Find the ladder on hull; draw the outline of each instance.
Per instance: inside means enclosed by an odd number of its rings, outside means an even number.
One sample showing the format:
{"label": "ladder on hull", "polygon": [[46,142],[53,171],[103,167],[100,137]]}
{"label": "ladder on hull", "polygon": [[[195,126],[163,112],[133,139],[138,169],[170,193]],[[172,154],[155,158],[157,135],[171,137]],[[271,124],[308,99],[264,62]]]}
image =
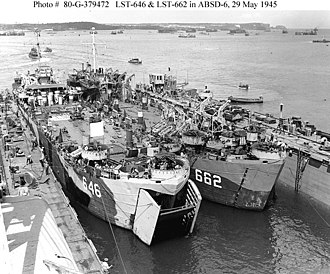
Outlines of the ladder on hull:
{"label": "ladder on hull", "polygon": [[241,190],[244,182],[245,182],[246,176],[248,172],[249,168],[246,168],[244,174],[243,174],[241,182],[239,187],[236,193],[234,202],[234,206],[237,207],[238,205],[237,203],[240,193]]}
{"label": "ladder on hull", "polygon": [[295,191],[297,192],[300,190],[301,186],[301,180],[303,176],[303,174],[308,163],[310,158],[310,154],[306,152],[299,149],[297,152],[297,165],[296,169],[295,186]]}

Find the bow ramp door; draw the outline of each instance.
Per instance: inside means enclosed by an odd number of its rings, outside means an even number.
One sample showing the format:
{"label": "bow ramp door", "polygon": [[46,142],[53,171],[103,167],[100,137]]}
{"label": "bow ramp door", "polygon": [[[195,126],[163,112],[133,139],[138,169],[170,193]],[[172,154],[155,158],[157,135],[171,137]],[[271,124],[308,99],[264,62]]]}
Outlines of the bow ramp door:
{"label": "bow ramp door", "polygon": [[146,190],[140,189],[137,205],[136,212],[134,220],[133,231],[143,242],[149,245],[151,244],[155,230],[160,211],[160,206],[156,202]]}

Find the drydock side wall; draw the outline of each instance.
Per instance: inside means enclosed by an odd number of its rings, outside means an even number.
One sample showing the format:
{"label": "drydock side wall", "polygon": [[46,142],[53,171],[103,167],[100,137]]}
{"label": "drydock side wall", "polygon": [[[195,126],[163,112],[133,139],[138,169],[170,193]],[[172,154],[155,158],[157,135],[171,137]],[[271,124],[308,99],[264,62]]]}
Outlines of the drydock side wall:
{"label": "drydock side wall", "polygon": [[[329,206],[330,206],[330,169],[329,162],[315,158],[318,156],[312,154],[310,157],[305,169],[303,171],[301,180],[299,183],[299,192],[309,195],[315,199]],[[280,176],[280,182],[295,189],[296,180],[297,160],[298,160],[297,151],[294,151],[292,156],[287,156],[284,168]]]}

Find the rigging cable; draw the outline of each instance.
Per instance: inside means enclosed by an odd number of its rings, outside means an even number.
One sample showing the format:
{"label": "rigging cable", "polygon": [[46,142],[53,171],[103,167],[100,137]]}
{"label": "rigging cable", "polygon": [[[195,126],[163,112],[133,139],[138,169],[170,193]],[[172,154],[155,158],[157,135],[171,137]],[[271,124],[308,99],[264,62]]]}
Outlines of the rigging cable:
{"label": "rigging cable", "polygon": [[104,202],[102,195],[101,198],[104,210],[107,220],[108,223],[114,240],[116,246],[120,259],[121,262],[125,273],[127,274],[128,273],[125,266],[120,250],[114,233],[112,226],[107,213]]}

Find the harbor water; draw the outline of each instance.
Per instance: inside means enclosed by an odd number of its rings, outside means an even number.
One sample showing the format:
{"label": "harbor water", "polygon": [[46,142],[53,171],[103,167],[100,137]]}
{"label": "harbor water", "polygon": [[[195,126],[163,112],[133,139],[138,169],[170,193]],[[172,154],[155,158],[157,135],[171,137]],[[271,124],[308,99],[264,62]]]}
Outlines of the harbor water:
{"label": "harbor water", "polygon": [[[284,103],[284,117],[295,115],[314,125],[319,129],[330,132],[329,114],[330,106],[330,47],[322,43],[312,43],[313,38],[330,37],[330,30],[320,30],[318,36],[294,36],[294,29],[285,34],[278,32],[253,32],[250,36],[230,35],[220,32],[203,35],[196,34],[196,38],[185,39],[179,38],[177,34],[160,34],[155,31],[139,30],[131,30],[119,35],[110,35],[111,31],[98,31],[97,38],[98,65],[135,75],[131,83],[148,82],[148,73],[167,73],[177,76],[179,82],[189,81],[189,88],[203,88],[207,86],[214,94],[215,98],[224,99],[230,96],[264,97],[264,103],[250,108],[255,111],[270,113],[279,116],[279,104]],[[149,248],[129,231],[115,227],[95,218],[76,205],[76,211],[88,235],[93,241],[101,259],[107,258],[112,266],[111,273],[326,273],[330,273],[330,210],[309,197],[293,191],[295,190],[280,184],[276,188],[277,199],[274,204],[262,212],[245,211],[203,201],[194,234],[186,238],[179,238],[157,243]],[[40,64],[51,65],[59,80],[64,79],[75,69],[80,69],[82,63],[88,61],[92,64],[90,45],[84,45],[91,42],[89,31],[64,31],[52,33],[41,32],[39,39],[41,49],[48,47],[52,48],[52,53],[44,53]],[[40,61],[30,61],[28,53],[37,40],[33,33],[28,33],[24,36],[1,37],[0,52],[0,91],[10,87],[16,72],[34,71]],[[142,65],[128,64],[130,58],[141,58]],[[251,85],[247,92],[237,88],[240,82]]]}

